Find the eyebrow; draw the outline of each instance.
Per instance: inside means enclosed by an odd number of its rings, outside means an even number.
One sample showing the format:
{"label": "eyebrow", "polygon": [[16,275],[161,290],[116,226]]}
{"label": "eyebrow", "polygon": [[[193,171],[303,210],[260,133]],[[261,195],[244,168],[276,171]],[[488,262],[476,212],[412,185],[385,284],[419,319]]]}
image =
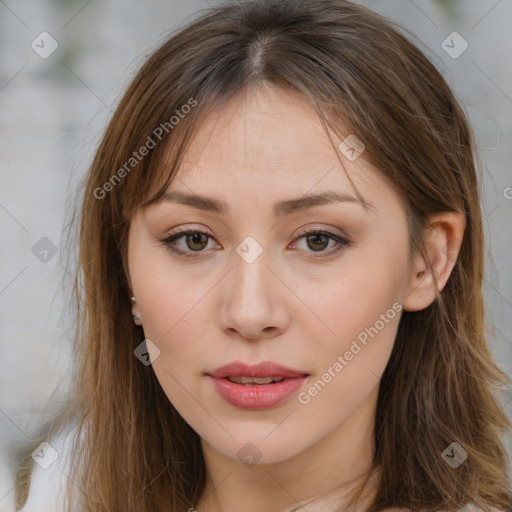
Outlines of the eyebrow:
{"label": "eyebrow", "polygon": [[[360,200],[355,197],[345,193],[336,191],[327,191],[322,193],[305,195],[301,197],[284,200],[274,204],[273,209],[275,217],[280,216],[288,215],[295,212],[302,211],[315,206],[337,203],[352,203],[359,204],[365,208],[373,208],[375,206],[365,200]],[[193,194],[177,190],[173,190],[163,194],[161,201],[186,205],[197,209],[226,215],[228,208],[226,203],[210,197]]]}

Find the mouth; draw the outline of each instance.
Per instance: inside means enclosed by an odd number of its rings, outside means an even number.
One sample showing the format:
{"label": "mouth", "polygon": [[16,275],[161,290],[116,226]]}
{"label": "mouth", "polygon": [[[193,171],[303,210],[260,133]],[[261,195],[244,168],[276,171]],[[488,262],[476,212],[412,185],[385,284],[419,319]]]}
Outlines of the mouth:
{"label": "mouth", "polygon": [[216,390],[223,399],[236,408],[245,409],[265,409],[277,406],[286,400],[303,385],[309,373],[293,369],[271,362],[265,362],[255,365],[250,365],[240,362],[235,362],[221,367],[207,374],[212,380]]}

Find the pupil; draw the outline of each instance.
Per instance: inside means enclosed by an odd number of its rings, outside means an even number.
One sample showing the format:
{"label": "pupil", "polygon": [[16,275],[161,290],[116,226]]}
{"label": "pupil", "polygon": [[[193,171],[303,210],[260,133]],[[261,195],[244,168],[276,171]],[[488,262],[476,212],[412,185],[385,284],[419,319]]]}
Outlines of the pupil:
{"label": "pupil", "polygon": [[[311,239],[320,237],[320,238],[324,239],[324,243],[326,239],[326,236],[321,234],[313,234],[308,237],[308,240],[312,240]],[[325,242],[323,245],[325,246]],[[316,243],[318,242],[313,242]],[[320,247],[323,248],[325,247]],[[320,243],[321,245],[321,242]]]}
{"label": "pupil", "polygon": [[[206,236],[200,233],[193,233],[195,234],[188,235],[187,238],[187,244],[191,250],[199,250],[203,248],[204,248],[204,243],[199,249],[197,248],[191,247],[188,243],[192,238],[193,242],[193,243],[197,243],[200,244],[201,242],[200,241],[202,237],[203,239],[203,243],[206,238]],[[199,242],[198,240],[199,237]]]}

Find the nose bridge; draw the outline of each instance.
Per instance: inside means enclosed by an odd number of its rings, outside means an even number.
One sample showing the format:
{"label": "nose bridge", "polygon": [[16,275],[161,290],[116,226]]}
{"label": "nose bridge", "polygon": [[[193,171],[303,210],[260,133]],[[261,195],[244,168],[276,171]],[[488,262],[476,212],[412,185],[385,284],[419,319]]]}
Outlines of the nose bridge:
{"label": "nose bridge", "polygon": [[233,267],[222,293],[220,321],[222,329],[237,330],[241,336],[248,338],[258,338],[283,329],[287,318],[286,309],[280,301],[279,291],[274,288],[274,282],[275,278],[266,266],[270,266],[270,253],[252,236],[248,236],[236,247],[232,257]]}
{"label": "nose bridge", "polygon": [[236,248],[233,257],[233,262],[234,268],[232,272],[231,283],[232,298],[235,299],[242,308],[252,304],[252,311],[257,307],[262,308],[270,300],[269,281],[269,271],[267,267],[269,263],[269,251],[264,249],[263,245],[258,242],[254,236],[247,236]]}

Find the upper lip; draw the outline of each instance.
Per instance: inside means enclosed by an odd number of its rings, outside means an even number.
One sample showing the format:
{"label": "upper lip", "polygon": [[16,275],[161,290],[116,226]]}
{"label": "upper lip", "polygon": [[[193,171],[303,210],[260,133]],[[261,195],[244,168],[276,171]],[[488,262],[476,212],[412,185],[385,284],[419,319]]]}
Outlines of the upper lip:
{"label": "upper lip", "polygon": [[236,361],[220,367],[208,373],[208,375],[217,378],[233,377],[237,376],[256,377],[273,377],[294,378],[309,375],[307,372],[291,369],[277,363],[269,361],[261,362],[254,365],[250,365],[240,361]]}

